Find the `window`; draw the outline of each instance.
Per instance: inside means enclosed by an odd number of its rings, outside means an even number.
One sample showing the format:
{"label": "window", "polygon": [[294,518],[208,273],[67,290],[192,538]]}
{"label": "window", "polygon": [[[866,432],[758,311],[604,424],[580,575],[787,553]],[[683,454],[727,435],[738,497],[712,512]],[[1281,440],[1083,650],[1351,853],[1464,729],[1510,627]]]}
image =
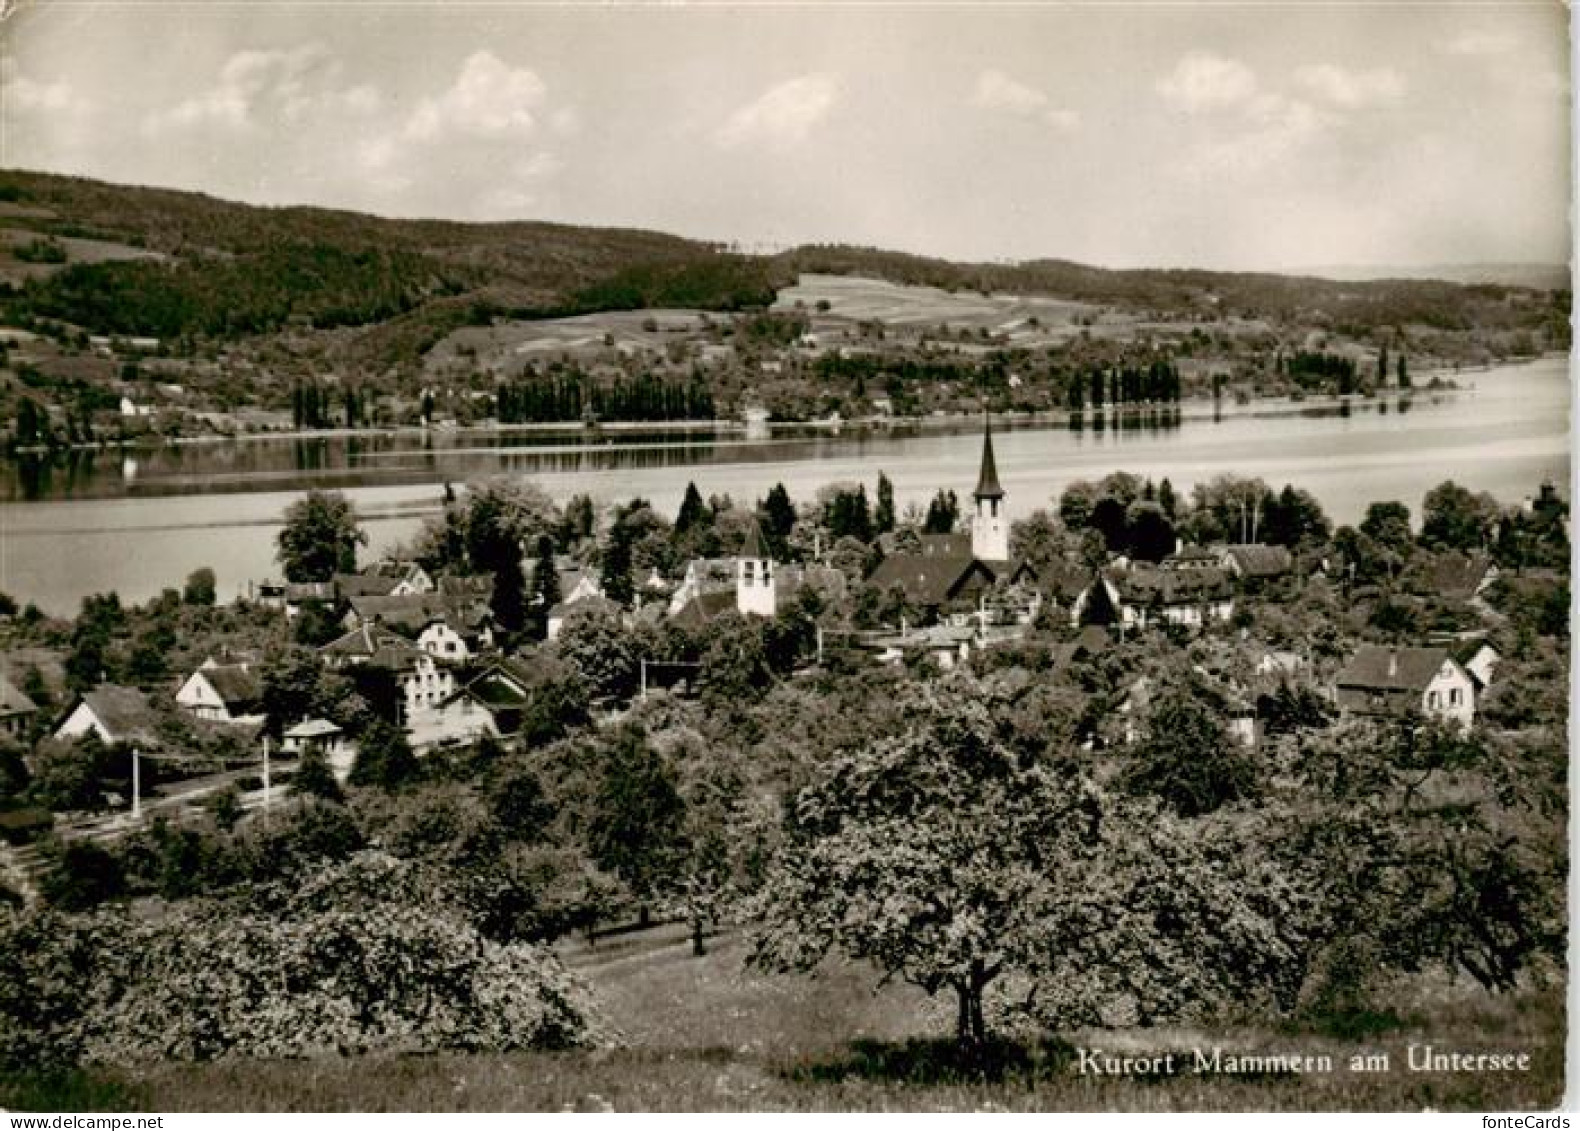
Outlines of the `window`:
{"label": "window", "polygon": [[1434,690],[1429,692],[1427,697],[1428,707],[1431,709],[1437,709],[1440,705],[1441,696],[1439,692]]}
{"label": "window", "polygon": [[1458,706],[1461,702],[1462,691],[1458,688],[1452,688],[1449,693],[1449,703],[1453,706]]}

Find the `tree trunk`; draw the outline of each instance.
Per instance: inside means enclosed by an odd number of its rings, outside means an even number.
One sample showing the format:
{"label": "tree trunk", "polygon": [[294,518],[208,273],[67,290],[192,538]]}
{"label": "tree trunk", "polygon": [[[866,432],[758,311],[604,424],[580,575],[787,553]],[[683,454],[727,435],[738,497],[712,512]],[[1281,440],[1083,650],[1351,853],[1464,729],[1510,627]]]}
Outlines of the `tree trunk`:
{"label": "tree trunk", "polygon": [[953,984],[957,994],[957,1040],[963,1047],[972,1048],[980,1046],[986,1038],[982,999],[982,985],[970,979],[960,979]]}
{"label": "tree trunk", "polygon": [[691,922],[691,930],[692,952],[694,957],[702,957],[706,955],[704,936],[704,923],[701,916],[694,916]]}
{"label": "tree trunk", "polygon": [[991,978],[986,971],[985,965],[980,959],[972,963],[971,973],[955,980],[953,985],[957,995],[957,1039],[962,1046],[970,1048],[980,1047],[987,1039],[983,1004],[984,990]]}

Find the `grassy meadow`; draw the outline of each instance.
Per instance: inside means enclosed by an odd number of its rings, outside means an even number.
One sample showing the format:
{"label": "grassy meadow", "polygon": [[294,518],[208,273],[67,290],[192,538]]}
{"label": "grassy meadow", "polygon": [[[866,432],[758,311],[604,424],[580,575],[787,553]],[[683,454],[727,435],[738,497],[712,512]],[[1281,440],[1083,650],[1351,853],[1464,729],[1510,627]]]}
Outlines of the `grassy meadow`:
{"label": "grassy meadow", "polygon": [[[1466,983],[1419,985],[1397,1015],[1361,1017],[1358,1024],[1235,1029],[1210,1033],[1178,1028],[1068,1034],[1069,1042],[1002,1046],[992,1073],[961,1063],[949,1039],[953,1005],[896,983],[881,987],[871,969],[832,963],[817,979],[761,975],[743,970],[744,941],[734,936],[714,940],[708,957],[695,959],[680,927],[662,927],[600,940],[592,950],[580,941],[561,945],[564,960],[588,979],[625,1036],[623,1048],[584,1051],[254,1062],[175,1063],[0,1081],[0,1107],[41,1110],[376,1110],[537,1111],[728,1110],[781,1111],[856,1110],[1523,1110],[1555,1107],[1563,1097],[1564,1012],[1561,988],[1490,998]],[[1227,1051],[1329,1053],[1339,1067],[1328,1075],[1181,1075],[1158,1078],[1096,1078],[1080,1075],[1074,1045],[1130,1056],[1219,1045]],[[1441,1051],[1530,1051],[1532,1071],[1503,1074],[1406,1072],[1406,1046],[1429,1043]],[[1393,1071],[1366,1075],[1345,1070],[1352,1052],[1389,1052]]]}

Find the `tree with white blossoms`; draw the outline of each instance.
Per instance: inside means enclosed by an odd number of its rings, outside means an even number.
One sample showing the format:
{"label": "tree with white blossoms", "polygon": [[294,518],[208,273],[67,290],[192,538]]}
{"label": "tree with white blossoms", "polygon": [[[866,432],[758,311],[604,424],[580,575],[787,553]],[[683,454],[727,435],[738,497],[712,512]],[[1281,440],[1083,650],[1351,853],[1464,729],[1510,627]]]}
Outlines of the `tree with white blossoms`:
{"label": "tree with white blossoms", "polygon": [[1174,816],[1156,797],[1128,797],[1099,784],[1061,740],[1039,746],[1001,738],[983,685],[964,672],[908,692],[904,731],[839,758],[792,802],[783,847],[764,886],[753,964],[772,971],[812,971],[830,952],[873,962],[885,975],[956,997],[958,1040],[977,1047],[987,1038],[987,993],[1013,1014],[1052,1026],[1097,1024],[1120,1018],[1147,1023],[1202,1017],[1240,1006],[1285,1011],[1295,1002],[1322,917],[1311,913],[1298,870],[1258,848],[1274,832],[1261,810],[1238,804],[1196,820]]}
{"label": "tree with white blossoms", "polygon": [[760,969],[811,972],[830,951],[874,962],[887,978],[898,977],[933,994],[945,989],[956,995],[958,1040],[976,1046],[985,1040],[984,990],[1005,971],[1032,969],[1037,961],[1040,909],[1084,868],[1099,841],[1100,798],[1096,786],[1069,762],[1024,762],[997,738],[974,682],[964,678],[918,688],[909,707],[913,721],[904,732],[834,761],[823,777],[795,797],[787,825],[787,843],[765,885],[760,926],[752,960]]}

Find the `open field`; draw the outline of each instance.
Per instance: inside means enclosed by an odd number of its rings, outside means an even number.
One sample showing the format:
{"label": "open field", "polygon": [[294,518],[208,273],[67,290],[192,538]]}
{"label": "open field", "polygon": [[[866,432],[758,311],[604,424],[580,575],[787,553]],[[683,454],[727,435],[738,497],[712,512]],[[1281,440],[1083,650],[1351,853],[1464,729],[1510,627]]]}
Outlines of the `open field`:
{"label": "open field", "polygon": [[[1561,990],[1492,999],[1463,987],[1421,991],[1401,1018],[1338,1037],[1309,1028],[1232,1030],[1213,1034],[1178,1029],[1075,1034],[1074,1038],[1122,1055],[1191,1050],[1331,1054],[1338,1067],[1326,1075],[1195,1075],[1129,1079],[1083,1076],[1071,1046],[1061,1042],[1000,1048],[1002,1066],[988,1074],[961,1063],[946,1039],[952,1007],[898,984],[875,990],[878,978],[868,969],[833,963],[818,979],[764,976],[742,970],[743,941],[718,938],[707,958],[694,959],[680,927],[668,927],[560,947],[566,962],[589,979],[627,1039],[622,1049],[497,1055],[160,1065],[0,1083],[0,1104],[13,1108],[199,1110],[1401,1110],[1521,1110],[1553,1107],[1562,1099],[1564,1021]],[[1526,1073],[1409,1072],[1404,1067],[1411,1043],[1448,1051],[1530,1051],[1533,1067]],[[1389,1053],[1391,1072],[1350,1073],[1344,1061],[1353,1052]]]}
{"label": "open field", "polygon": [[[796,285],[779,290],[775,310],[792,310],[799,304],[810,316],[814,335],[837,336],[866,322],[880,322],[888,331],[913,334],[932,333],[945,324],[953,332],[986,333],[1017,347],[1059,346],[1084,332],[1095,338],[1128,340],[1142,334],[1183,337],[1198,325],[1187,320],[1153,320],[1143,311],[1035,294],[981,293],[893,283],[878,278],[804,273]],[[1213,325],[1215,333],[1266,332],[1267,324],[1228,318]]]}

